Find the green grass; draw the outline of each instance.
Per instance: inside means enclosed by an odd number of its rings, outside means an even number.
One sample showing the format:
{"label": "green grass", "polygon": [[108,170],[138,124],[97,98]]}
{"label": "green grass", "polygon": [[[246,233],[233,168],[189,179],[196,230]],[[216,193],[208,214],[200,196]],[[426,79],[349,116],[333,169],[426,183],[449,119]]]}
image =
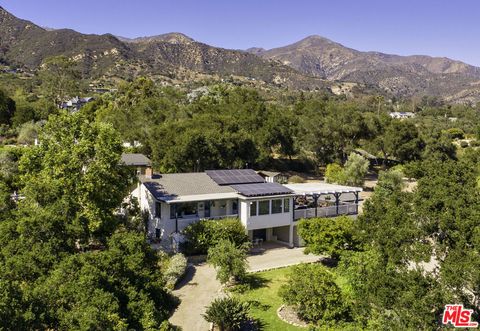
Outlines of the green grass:
{"label": "green grass", "polygon": [[263,330],[268,331],[287,330],[305,330],[305,328],[299,328],[284,322],[277,317],[277,309],[283,304],[282,300],[278,295],[278,291],[281,285],[287,281],[287,276],[291,269],[290,267],[263,272],[255,273],[249,275],[250,279],[250,289],[238,294],[238,297],[245,301],[249,301],[252,302],[251,309],[251,314],[254,318],[259,319],[263,326]]}
{"label": "green grass", "polygon": [[[306,330],[306,328],[297,327],[284,322],[278,317],[277,310],[283,303],[282,299],[279,297],[278,292],[281,285],[287,283],[287,277],[293,267],[285,267],[268,271],[249,274],[247,284],[237,286],[232,292],[236,294],[239,298],[245,301],[251,302],[251,314],[254,318],[258,319],[263,327],[262,330],[268,331],[287,330]],[[351,290],[347,283],[347,279],[337,273],[335,268],[328,269],[333,273],[336,282],[346,296],[350,295]]]}

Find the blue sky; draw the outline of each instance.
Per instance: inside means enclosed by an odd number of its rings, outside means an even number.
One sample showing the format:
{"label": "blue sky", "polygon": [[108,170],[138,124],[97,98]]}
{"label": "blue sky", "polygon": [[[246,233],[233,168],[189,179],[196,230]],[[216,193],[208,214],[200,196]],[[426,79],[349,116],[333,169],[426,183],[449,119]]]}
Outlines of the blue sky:
{"label": "blue sky", "polygon": [[197,40],[219,47],[242,49],[254,46],[269,48],[282,46],[299,40],[309,35],[316,34],[329,38],[346,46],[365,51],[370,50],[403,55],[418,54],[449,57],[480,66],[480,1],[476,0],[333,0],[326,1],[302,0],[291,1],[281,0],[218,0],[204,1],[196,0],[85,0],[81,1],[65,0],[0,0],[0,5],[18,17],[33,21],[39,25],[55,28],[68,27],[84,33],[110,33],[127,37],[147,36],[169,32],[182,32]]}

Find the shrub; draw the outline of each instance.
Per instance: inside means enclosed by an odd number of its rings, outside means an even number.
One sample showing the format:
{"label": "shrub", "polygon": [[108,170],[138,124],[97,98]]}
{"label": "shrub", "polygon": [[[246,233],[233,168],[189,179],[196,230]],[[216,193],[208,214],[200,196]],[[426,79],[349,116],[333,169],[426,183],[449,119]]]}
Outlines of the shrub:
{"label": "shrub", "polygon": [[232,279],[236,281],[244,279],[246,274],[247,262],[247,250],[249,246],[245,243],[238,247],[232,242],[225,239],[221,239],[216,246],[212,247],[208,250],[208,256],[207,261],[217,269],[217,278],[223,285]]}
{"label": "shrub", "polygon": [[317,264],[302,264],[294,267],[288,277],[287,281],[280,289],[279,294],[286,304],[293,306],[296,310],[300,318],[308,322],[317,324],[320,322],[330,322],[344,319],[349,315],[349,310],[345,302],[340,289],[336,284],[332,275],[324,266]]}
{"label": "shrub", "polygon": [[403,181],[403,174],[400,170],[396,170],[393,168],[387,171],[380,171],[377,184],[375,188],[375,194],[380,195],[387,196],[397,191],[401,191],[405,187],[405,183]]}
{"label": "shrub", "polygon": [[167,288],[173,289],[176,284],[183,276],[185,272],[187,265],[187,260],[183,254],[179,253],[172,256],[169,261],[167,268],[164,274],[165,279]]}
{"label": "shrub", "polygon": [[305,179],[297,175],[293,175],[295,176],[291,176],[288,180],[289,183],[305,183]]}
{"label": "shrub", "polygon": [[344,171],[342,167],[338,164],[337,163],[333,163],[327,165],[325,173],[325,179],[327,183],[343,183],[344,179]]}
{"label": "shrub", "polygon": [[185,236],[186,242],[182,244],[182,248],[186,254],[190,255],[197,254],[206,254],[209,248],[214,246],[222,239],[227,239],[233,242],[237,247],[250,240],[249,239],[244,227],[238,218],[227,218],[222,220],[203,220],[192,224],[185,228],[183,232]]}
{"label": "shrub", "polygon": [[40,125],[36,123],[30,122],[26,122],[19,127],[19,131],[17,141],[21,144],[33,144],[35,140],[38,136],[38,133],[40,129]]}
{"label": "shrub", "polygon": [[349,156],[344,168],[344,181],[343,183],[348,185],[363,186],[364,179],[368,171],[369,165],[369,161],[360,155],[352,152]]}
{"label": "shrub", "polygon": [[227,298],[216,299],[207,307],[206,312],[203,316],[205,320],[214,324],[222,331],[231,331],[240,330],[245,323],[250,319],[249,314],[249,304],[233,297],[225,297]]}
{"label": "shrub", "polygon": [[476,140],[472,140],[471,142],[470,140],[470,146],[472,147],[476,147],[480,146],[480,141]]}
{"label": "shrub", "polygon": [[326,254],[334,258],[338,258],[344,250],[354,249],[357,245],[357,242],[354,235],[354,220],[350,217],[344,216],[333,218],[316,218],[301,220],[298,226],[299,234],[305,242],[306,246],[305,253],[322,254]]}
{"label": "shrub", "polygon": [[449,138],[454,139],[464,139],[465,135],[463,130],[459,128],[451,128],[444,131],[443,131]]}

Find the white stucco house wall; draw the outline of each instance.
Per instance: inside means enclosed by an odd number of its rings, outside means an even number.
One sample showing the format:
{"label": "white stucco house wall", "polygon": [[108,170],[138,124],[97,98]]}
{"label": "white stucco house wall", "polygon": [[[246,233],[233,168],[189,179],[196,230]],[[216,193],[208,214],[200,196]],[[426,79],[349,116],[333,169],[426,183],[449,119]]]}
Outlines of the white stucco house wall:
{"label": "white stucco house wall", "polygon": [[[308,184],[283,185],[273,182],[267,182],[252,169],[240,169],[236,170],[217,170],[195,173],[153,174],[150,170],[139,176],[138,186],[131,194],[138,199],[141,209],[148,214],[148,237],[168,243],[172,241],[172,236],[182,232],[189,224],[204,219],[219,219],[229,217],[236,217],[240,219],[252,241],[275,241],[292,247],[301,245],[301,240],[297,233],[296,226],[299,219],[320,216],[328,217],[343,214],[355,215],[358,210],[358,194],[362,189],[321,183]],[[350,200],[341,200],[342,194],[354,194]]]}

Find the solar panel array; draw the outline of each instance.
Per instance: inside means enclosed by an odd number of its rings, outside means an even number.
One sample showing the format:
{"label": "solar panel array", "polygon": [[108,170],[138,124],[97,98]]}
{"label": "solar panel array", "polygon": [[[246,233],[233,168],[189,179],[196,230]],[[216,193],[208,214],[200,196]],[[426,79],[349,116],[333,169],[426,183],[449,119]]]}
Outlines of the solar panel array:
{"label": "solar panel array", "polygon": [[252,169],[235,169],[233,170],[207,170],[206,174],[219,185],[245,184],[256,183],[263,183],[266,181]]}
{"label": "solar panel array", "polygon": [[282,185],[277,183],[254,183],[250,184],[232,185],[230,186],[239,193],[243,195],[248,197],[261,196],[276,195],[293,193],[293,191]]}

